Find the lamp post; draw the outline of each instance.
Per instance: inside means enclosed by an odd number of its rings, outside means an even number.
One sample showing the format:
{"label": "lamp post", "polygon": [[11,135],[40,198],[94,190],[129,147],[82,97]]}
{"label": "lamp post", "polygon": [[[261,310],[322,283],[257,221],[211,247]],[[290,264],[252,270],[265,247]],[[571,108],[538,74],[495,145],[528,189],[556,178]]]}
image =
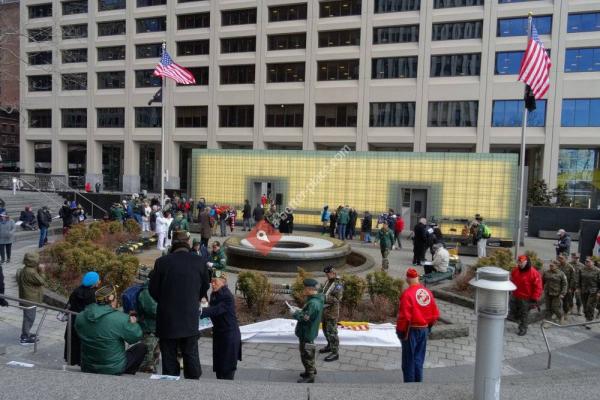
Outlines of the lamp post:
{"label": "lamp post", "polygon": [[468,283],[476,288],[475,305],[475,310],[477,317],[477,335],[474,392],[474,400],[500,400],[500,383],[503,354],[504,330],[504,321],[508,313],[508,297],[510,292],[517,288],[510,280],[508,272],[498,267],[482,267],[477,270],[476,277]]}

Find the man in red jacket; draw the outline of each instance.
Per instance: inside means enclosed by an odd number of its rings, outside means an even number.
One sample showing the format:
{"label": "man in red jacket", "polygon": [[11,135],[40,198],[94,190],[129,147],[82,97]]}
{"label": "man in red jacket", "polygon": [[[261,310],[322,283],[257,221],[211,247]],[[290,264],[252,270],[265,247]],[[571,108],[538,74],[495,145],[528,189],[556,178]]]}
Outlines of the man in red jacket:
{"label": "man in red jacket", "polygon": [[415,269],[411,268],[407,270],[406,276],[409,286],[402,294],[400,299],[396,331],[402,345],[402,369],[404,382],[423,382],[423,366],[426,350],[427,338],[433,324],[435,324],[439,317],[439,312],[433,296],[431,292],[419,283],[418,273]]}
{"label": "man in red jacket", "polygon": [[402,248],[401,238],[401,234],[404,229],[405,224],[404,221],[400,215],[398,215],[395,219],[394,229],[395,241],[398,245],[398,249]]}
{"label": "man in red jacket", "polygon": [[520,255],[518,259],[517,267],[513,268],[511,274],[511,281],[516,285],[516,290],[512,292],[509,304],[510,312],[518,323],[518,335],[523,336],[527,333],[528,319],[529,311],[531,307],[539,302],[542,292],[542,281],[539,273],[531,264],[529,257],[525,255]]}

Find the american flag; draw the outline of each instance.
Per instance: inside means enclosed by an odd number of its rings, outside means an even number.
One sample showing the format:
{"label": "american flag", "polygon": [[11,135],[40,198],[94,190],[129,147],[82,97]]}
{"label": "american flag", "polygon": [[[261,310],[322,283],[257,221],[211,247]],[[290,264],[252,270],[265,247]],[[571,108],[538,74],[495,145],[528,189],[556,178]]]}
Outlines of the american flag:
{"label": "american flag", "polygon": [[546,51],[543,44],[539,38],[538,33],[534,25],[532,23],[532,29],[527,48],[522,61],[518,80],[523,82],[530,87],[536,100],[541,98],[545,95],[549,88],[550,82],[549,75],[549,71],[551,67],[551,60]]}
{"label": "american flag", "polygon": [[181,84],[195,84],[196,82],[193,74],[187,69],[173,62],[173,61],[167,51],[163,49],[162,56],[160,61],[155,68],[153,74],[154,76],[167,77],[172,79]]}

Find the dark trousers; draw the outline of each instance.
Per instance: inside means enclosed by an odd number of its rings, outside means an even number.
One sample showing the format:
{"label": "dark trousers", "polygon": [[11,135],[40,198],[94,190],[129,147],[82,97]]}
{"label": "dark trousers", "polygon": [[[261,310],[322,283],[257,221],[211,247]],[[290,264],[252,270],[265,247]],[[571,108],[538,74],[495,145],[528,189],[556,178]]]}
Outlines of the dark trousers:
{"label": "dark trousers", "polygon": [[123,374],[130,374],[135,375],[144,359],[147,349],[146,345],[142,343],[137,343],[129,348],[126,352],[126,365]]}
{"label": "dark trousers", "polygon": [[402,363],[403,379],[405,383],[412,382],[423,382],[423,366],[425,357],[428,332],[428,328],[411,328],[409,331],[408,337],[405,341],[404,338],[399,336],[402,346]]}
{"label": "dark trousers", "polygon": [[425,274],[429,274],[435,271],[435,269],[433,265],[424,265],[424,272]]}
{"label": "dark trousers", "polygon": [[224,373],[222,372],[216,372],[216,377],[217,379],[228,380],[234,380],[235,370]]}
{"label": "dark trousers", "polygon": [[159,342],[162,358],[162,371],[164,375],[176,376],[180,376],[180,365],[177,359],[177,351],[179,347],[182,354],[183,360],[184,377],[187,379],[199,379],[202,374],[198,349],[198,336],[193,336],[189,337],[172,339],[166,339],[160,338]]}
{"label": "dark trousers", "polygon": [[9,261],[11,258],[11,253],[12,243],[7,243],[9,244],[0,244],[0,259],[2,262]]}
{"label": "dark trousers", "polygon": [[423,243],[418,243],[414,242],[413,253],[413,258],[412,263],[417,265],[421,265],[421,262],[425,260],[425,254],[426,248]]}
{"label": "dark trousers", "polygon": [[45,245],[47,239],[48,227],[42,226],[40,226],[40,233],[38,246],[41,248]]}
{"label": "dark trousers", "polygon": [[35,321],[36,315],[36,308],[29,308],[23,310],[23,314],[22,329],[21,337],[29,337],[31,334],[31,328],[32,328]]}
{"label": "dark trousers", "polygon": [[208,247],[209,238],[207,238],[201,237],[201,245],[205,245],[203,246]]}
{"label": "dark trousers", "polygon": [[517,323],[520,330],[527,330],[528,326],[528,317],[531,303],[527,300],[516,298],[511,296],[509,300],[509,311],[512,316]]}

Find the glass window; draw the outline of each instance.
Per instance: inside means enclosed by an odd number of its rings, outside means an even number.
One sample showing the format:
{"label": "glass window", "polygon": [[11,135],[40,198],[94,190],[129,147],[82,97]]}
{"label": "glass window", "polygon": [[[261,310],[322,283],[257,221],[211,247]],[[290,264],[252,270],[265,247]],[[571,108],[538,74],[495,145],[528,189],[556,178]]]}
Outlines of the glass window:
{"label": "glass window", "polygon": [[31,42],[40,42],[51,41],[52,39],[52,27],[43,27],[45,28],[33,29],[28,30],[28,41]]}
{"label": "glass window", "polygon": [[126,7],[126,0],[98,0],[98,11],[105,11],[121,9],[125,9]]}
{"label": "glass window", "polygon": [[563,99],[561,118],[561,126],[566,127],[600,127],[600,98],[596,98],[594,99]]}
{"label": "glass window", "polygon": [[306,3],[302,4],[298,4],[275,6],[269,7],[269,22],[276,22],[296,20],[306,20],[307,16],[307,4]]}
{"label": "glass window", "polygon": [[207,1],[205,0],[178,0],[178,3],[185,3],[199,1]]}
{"label": "glass window", "polygon": [[136,19],[136,32],[139,33],[155,32],[166,31],[166,17],[152,17],[148,18]]}
{"label": "glass window", "polygon": [[247,37],[239,37],[233,38],[221,39],[221,54],[231,53],[256,52],[256,40],[255,36],[249,36]]}
{"label": "glass window", "polygon": [[357,103],[347,103],[345,104],[316,104],[316,127],[357,127]]}
{"label": "glass window", "polygon": [[65,15],[79,14],[88,12],[88,0],[76,0],[74,1],[62,2],[62,14]]}
{"label": "glass window", "polygon": [[477,127],[478,111],[478,101],[434,101],[429,103],[428,112],[428,127]]}
{"label": "glass window", "polygon": [[175,107],[176,115],[176,128],[192,128],[207,127],[208,113],[208,106],[179,106]]}
{"label": "glass window", "polygon": [[[497,36],[500,37],[523,36],[527,36],[528,21],[528,17],[521,17],[519,18],[510,18],[498,19]],[[547,35],[551,34],[552,26],[552,16],[538,16],[533,18],[533,22],[537,30],[539,35]]]}
{"label": "glass window", "polygon": [[[522,127],[523,114],[525,106],[523,100],[496,100],[493,102],[492,117],[492,127]],[[527,123],[528,127],[545,127],[546,111],[546,100],[536,100],[536,110],[528,113]]]}
{"label": "glass window", "polygon": [[268,50],[271,51],[283,50],[294,49],[306,49],[306,33],[298,33],[296,34],[270,35],[268,37]]}
{"label": "glass window", "polygon": [[107,72],[97,72],[98,89],[121,89],[125,88],[125,71],[111,71]]}
{"label": "glass window", "polygon": [[415,123],[415,102],[372,102],[370,105],[370,114],[369,127],[414,127]]}
{"label": "glass window", "polygon": [[582,13],[571,13],[568,15],[567,30],[570,33],[600,31],[600,11],[596,12]]}
{"label": "glass window", "polygon": [[432,39],[433,41],[448,40],[476,39],[482,37],[482,33],[483,21],[480,20],[476,21],[468,21],[433,24]]}
{"label": "glass window", "polygon": [[124,35],[126,32],[126,23],[123,19],[119,21],[113,21],[98,23],[98,36],[103,36]]}
{"label": "glass window", "polygon": [[51,17],[52,15],[52,5],[53,4],[49,3],[47,4],[43,4],[28,6],[29,16],[30,19],[41,18]]}
{"label": "glass window", "polygon": [[156,58],[161,57],[162,49],[162,43],[151,43],[149,44],[140,44],[136,45],[136,59],[152,58]]}
{"label": "glass window", "polygon": [[232,106],[219,106],[219,127],[253,127],[254,119],[254,105],[234,105]]}
{"label": "glass window", "polygon": [[125,112],[124,108],[97,108],[97,128],[124,128],[125,116]]}
{"label": "glass window", "polygon": [[540,1],[538,0],[498,0],[499,5],[500,4],[517,3],[531,1]]}
{"label": "glass window", "polygon": [[476,53],[472,54],[442,55],[431,56],[431,66],[430,77],[436,77],[461,76],[479,76],[480,72],[481,57],[480,53]]}
{"label": "glass window", "polygon": [[73,73],[71,74],[62,74],[62,90],[87,90],[87,73]]}
{"label": "glass window", "polygon": [[318,81],[335,80],[358,80],[359,76],[359,59],[351,59],[349,60],[343,60],[321,61],[317,62],[318,74]]}
{"label": "glass window", "polygon": [[177,55],[180,56],[203,55],[209,54],[209,39],[203,40],[187,41],[177,42]]}
{"label": "glass window", "polygon": [[420,10],[420,0],[375,0],[374,7],[374,13],[388,13],[397,12],[412,11],[416,11]]}
{"label": "glass window", "polygon": [[323,1],[319,3],[320,9],[319,17],[322,18],[335,17],[355,15],[361,15],[361,0],[335,0],[333,1]]}
{"label": "glass window", "polygon": [[177,83],[176,86],[206,86],[208,85],[209,73],[209,67],[205,66],[207,67],[192,67],[186,68],[194,75],[196,82],[196,84],[190,85],[186,85]]}
{"label": "glass window", "polygon": [[76,108],[74,109],[61,109],[62,128],[87,128],[87,109],[83,108]]}
{"label": "glass window", "polygon": [[266,127],[303,127],[303,118],[304,104],[278,104],[276,105],[266,105]]}
{"label": "glass window", "polygon": [[202,13],[177,15],[177,29],[181,30],[190,29],[206,28],[210,27],[210,12],[206,12]]}
{"label": "glass window", "polygon": [[349,46],[360,46],[360,29],[354,29],[352,30],[326,31],[319,32],[319,47],[326,47]]}
{"label": "glass window", "polygon": [[52,91],[52,75],[38,75],[36,76],[28,76],[28,87],[30,92],[45,91]]}
{"label": "glass window", "polygon": [[34,52],[28,53],[28,61],[29,65],[43,65],[52,64],[52,52],[50,51],[43,51],[41,52]]}
{"label": "glass window", "polygon": [[122,60],[125,60],[126,51],[124,46],[111,46],[109,47],[105,47],[97,48],[97,57],[98,61]]}
{"label": "glass window", "polygon": [[600,71],[600,46],[595,48],[576,48],[566,49],[566,54],[564,72],[570,73],[573,72],[585,72]]}
{"label": "glass window", "polygon": [[67,39],[84,38],[88,38],[88,28],[87,24],[78,24],[74,25],[68,25],[62,26],[62,36],[63,40]]}
{"label": "glass window", "polygon": [[137,6],[138,8],[154,6],[165,5],[166,4],[166,0],[137,0]]}
{"label": "glass window", "polygon": [[135,107],[135,128],[157,128],[161,127],[162,117],[162,107]]}
{"label": "glass window", "polygon": [[514,75],[519,73],[521,62],[524,55],[524,51],[510,51],[506,52],[496,52],[495,75]]}
{"label": "glass window", "polygon": [[484,0],[434,0],[434,9],[448,8],[461,7],[476,6],[480,6],[484,5]]}
{"label": "glass window", "polygon": [[411,56],[409,57],[399,57],[377,58],[372,59],[372,79],[387,79],[410,78],[416,78],[417,72],[418,56]]}
{"label": "glass window", "polygon": [[268,64],[267,65],[267,83],[296,82],[303,82],[305,78],[305,65],[304,61],[299,63]]}
{"label": "glass window", "polygon": [[29,128],[52,128],[52,109],[41,109],[39,110],[28,110],[29,120]]}
{"label": "glass window", "polygon": [[256,8],[252,8],[250,9],[244,9],[230,10],[222,11],[222,19],[221,24],[222,26],[237,25],[252,24],[256,24]]}
{"label": "glass window", "polygon": [[87,62],[87,48],[80,48],[78,49],[74,49],[62,50],[62,64],[70,63],[74,63]]}
{"label": "glass window", "polygon": [[403,26],[391,26],[374,28],[373,37],[373,44],[399,43],[418,42],[419,38],[419,25],[405,25]]}
{"label": "glass window", "polygon": [[595,148],[561,148],[559,151],[557,184],[566,186],[567,195],[572,202],[571,206],[587,208],[594,205],[593,203],[597,195],[597,189],[594,183],[599,172],[599,150]]}
{"label": "glass window", "polygon": [[135,88],[156,87],[160,87],[162,83],[161,77],[157,77],[153,75],[154,69],[147,69],[145,70],[135,70]]}
{"label": "glass window", "polygon": [[243,65],[221,66],[220,69],[220,85],[231,84],[255,84],[255,65],[251,64],[252,65]]}

